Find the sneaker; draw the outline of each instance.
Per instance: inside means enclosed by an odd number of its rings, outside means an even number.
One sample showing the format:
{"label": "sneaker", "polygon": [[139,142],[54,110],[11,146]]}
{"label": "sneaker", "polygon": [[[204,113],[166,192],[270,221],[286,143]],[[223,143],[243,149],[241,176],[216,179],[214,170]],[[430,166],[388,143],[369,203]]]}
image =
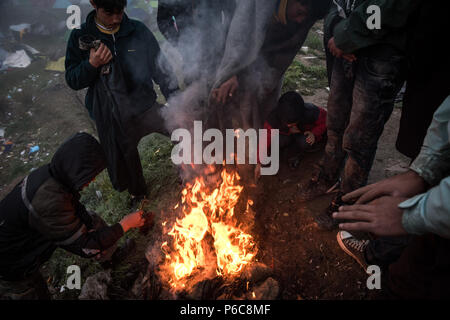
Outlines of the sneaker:
{"label": "sneaker", "polygon": [[337,241],[342,250],[356,260],[361,267],[366,271],[368,266],[368,264],[365,258],[365,249],[369,243],[369,240],[358,239],[348,232],[346,231],[339,231],[337,234]]}

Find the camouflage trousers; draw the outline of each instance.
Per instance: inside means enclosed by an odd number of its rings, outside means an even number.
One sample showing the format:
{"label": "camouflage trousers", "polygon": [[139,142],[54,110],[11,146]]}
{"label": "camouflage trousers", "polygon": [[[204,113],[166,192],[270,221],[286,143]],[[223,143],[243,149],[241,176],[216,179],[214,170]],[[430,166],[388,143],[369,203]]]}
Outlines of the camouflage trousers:
{"label": "camouflage trousers", "polygon": [[403,83],[405,66],[405,59],[401,56],[392,55],[383,59],[372,55],[359,57],[357,61],[351,63],[342,59],[336,59],[333,68],[331,83],[331,90],[328,102],[327,131],[328,138],[324,156],[319,164],[326,178],[332,180],[339,176],[343,167],[341,186],[341,191],[347,193],[365,185],[375,157],[378,141],[383,131],[385,124],[390,117],[394,106],[394,100]]}

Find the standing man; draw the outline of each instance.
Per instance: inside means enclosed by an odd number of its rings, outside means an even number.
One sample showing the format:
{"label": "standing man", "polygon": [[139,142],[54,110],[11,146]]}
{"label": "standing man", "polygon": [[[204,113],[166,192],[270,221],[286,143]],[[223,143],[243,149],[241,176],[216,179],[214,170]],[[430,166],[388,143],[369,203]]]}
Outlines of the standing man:
{"label": "standing man", "polygon": [[160,50],[159,45],[152,33],[143,23],[128,18],[124,11],[127,0],[90,0],[94,9],[79,30],[73,30],[68,43],[66,57],[66,81],[73,90],[88,88],[85,103],[91,117],[95,120],[101,144],[106,154],[108,171],[114,188],[119,191],[128,190],[131,195],[137,199],[145,197],[148,191],[143,175],[137,147],[140,138],[153,132],[168,134],[159,110],[164,108],[156,102],[157,96],[153,86],[153,81],[158,84],[166,100],[178,87],[175,76]]}
{"label": "standing man", "polygon": [[406,88],[403,100],[401,120],[396,144],[397,150],[406,156],[415,159],[420,152],[428,128],[432,121],[433,115],[437,109],[450,93],[450,82],[448,78],[450,71],[450,61],[446,52],[440,49],[439,41],[436,41],[436,30],[450,30],[450,21],[447,16],[450,9],[450,2],[441,2],[437,11],[434,3],[422,0],[412,19],[414,25],[409,29],[408,46],[408,60],[409,64]]}
{"label": "standing man", "polygon": [[[350,192],[365,185],[376,153],[378,140],[392,112],[395,98],[404,81],[406,68],[406,53],[407,27],[410,14],[416,7],[418,1],[400,0],[396,1],[374,0],[342,0],[335,2],[326,20],[327,34],[331,35],[328,46],[335,58],[331,80],[331,90],[328,102],[328,116],[327,120],[328,138],[325,153],[309,184],[300,197],[304,200],[311,199],[323,194],[338,181],[343,167],[342,179],[340,183],[340,191],[327,210],[317,218],[317,224],[326,229],[333,229],[337,223],[331,218],[331,214],[341,203],[341,194]],[[377,5],[381,11],[381,29],[370,30],[366,24],[370,16],[367,12],[370,5]]]}

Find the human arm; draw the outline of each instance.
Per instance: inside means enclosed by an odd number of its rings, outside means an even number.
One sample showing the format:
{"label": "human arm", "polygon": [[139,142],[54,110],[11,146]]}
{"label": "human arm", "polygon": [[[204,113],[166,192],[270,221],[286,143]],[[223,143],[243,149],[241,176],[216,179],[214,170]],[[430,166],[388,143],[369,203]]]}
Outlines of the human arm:
{"label": "human arm", "polygon": [[[450,195],[450,142],[449,138],[450,124],[450,96],[434,114],[433,121],[429,129],[420,154],[413,163],[410,171],[400,175],[360,189],[343,197],[344,202],[354,199],[358,199],[356,206],[363,203],[367,203],[386,195],[392,198],[411,198],[397,205],[402,212],[401,219],[403,228],[409,233],[414,234],[434,233],[446,238],[450,238],[450,203],[448,199]],[[338,214],[337,217],[344,218],[346,217]],[[381,210],[378,215],[383,216]],[[428,187],[432,188],[426,191]]]}
{"label": "human arm", "polygon": [[123,235],[127,231],[131,228],[142,226],[144,222],[140,213],[135,213],[127,216],[119,223],[109,226],[104,223],[99,225],[95,223],[92,214],[88,213],[83,205],[73,199],[72,195],[62,191],[58,184],[50,182],[42,186],[36,194],[33,200],[33,204],[36,214],[31,216],[30,222],[30,226],[48,239],[64,249],[81,256],[86,257],[91,257],[107,249],[116,243]]}
{"label": "human arm", "polygon": [[79,48],[78,39],[80,35],[80,30],[74,29],[71,33],[68,43],[66,52],[65,67],[65,78],[68,86],[74,90],[80,90],[90,86],[94,83],[98,76],[98,69],[92,65],[89,61],[89,56],[83,53],[83,51]]}

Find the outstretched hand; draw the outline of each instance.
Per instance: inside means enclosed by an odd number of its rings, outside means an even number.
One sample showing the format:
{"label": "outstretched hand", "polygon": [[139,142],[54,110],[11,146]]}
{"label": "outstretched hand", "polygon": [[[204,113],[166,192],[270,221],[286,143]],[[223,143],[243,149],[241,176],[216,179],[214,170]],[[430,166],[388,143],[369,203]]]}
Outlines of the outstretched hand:
{"label": "outstretched hand", "polygon": [[233,96],[239,86],[239,82],[238,81],[237,76],[234,76],[222,84],[219,88],[213,90],[212,92],[212,96],[213,100],[217,103],[224,104],[228,102]]}
{"label": "outstretched hand", "polygon": [[366,204],[378,198],[386,196],[391,197],[397,197],[410,198],[426,191],[427,187],[425,180],[412,170],[409,170],[408,172],[383,180],[374,184],[363,187],[345,195],[341,198],[345,202],[353,202],[356,200],[355,205]]}
{"label": "outstretched hand", "polygon": [[402,224],[403,210],[397,206],[408,198],[394,197],[382,197],[369,204],[361,205],[344,206],[340,207],[338,212],[333,213],[333,218],[337,219],[350,220],[350,221],[338,224],[340,229],[348,231],[360,231],[369,232],[378,236],[397,236],[406,235],[407,233]]}

